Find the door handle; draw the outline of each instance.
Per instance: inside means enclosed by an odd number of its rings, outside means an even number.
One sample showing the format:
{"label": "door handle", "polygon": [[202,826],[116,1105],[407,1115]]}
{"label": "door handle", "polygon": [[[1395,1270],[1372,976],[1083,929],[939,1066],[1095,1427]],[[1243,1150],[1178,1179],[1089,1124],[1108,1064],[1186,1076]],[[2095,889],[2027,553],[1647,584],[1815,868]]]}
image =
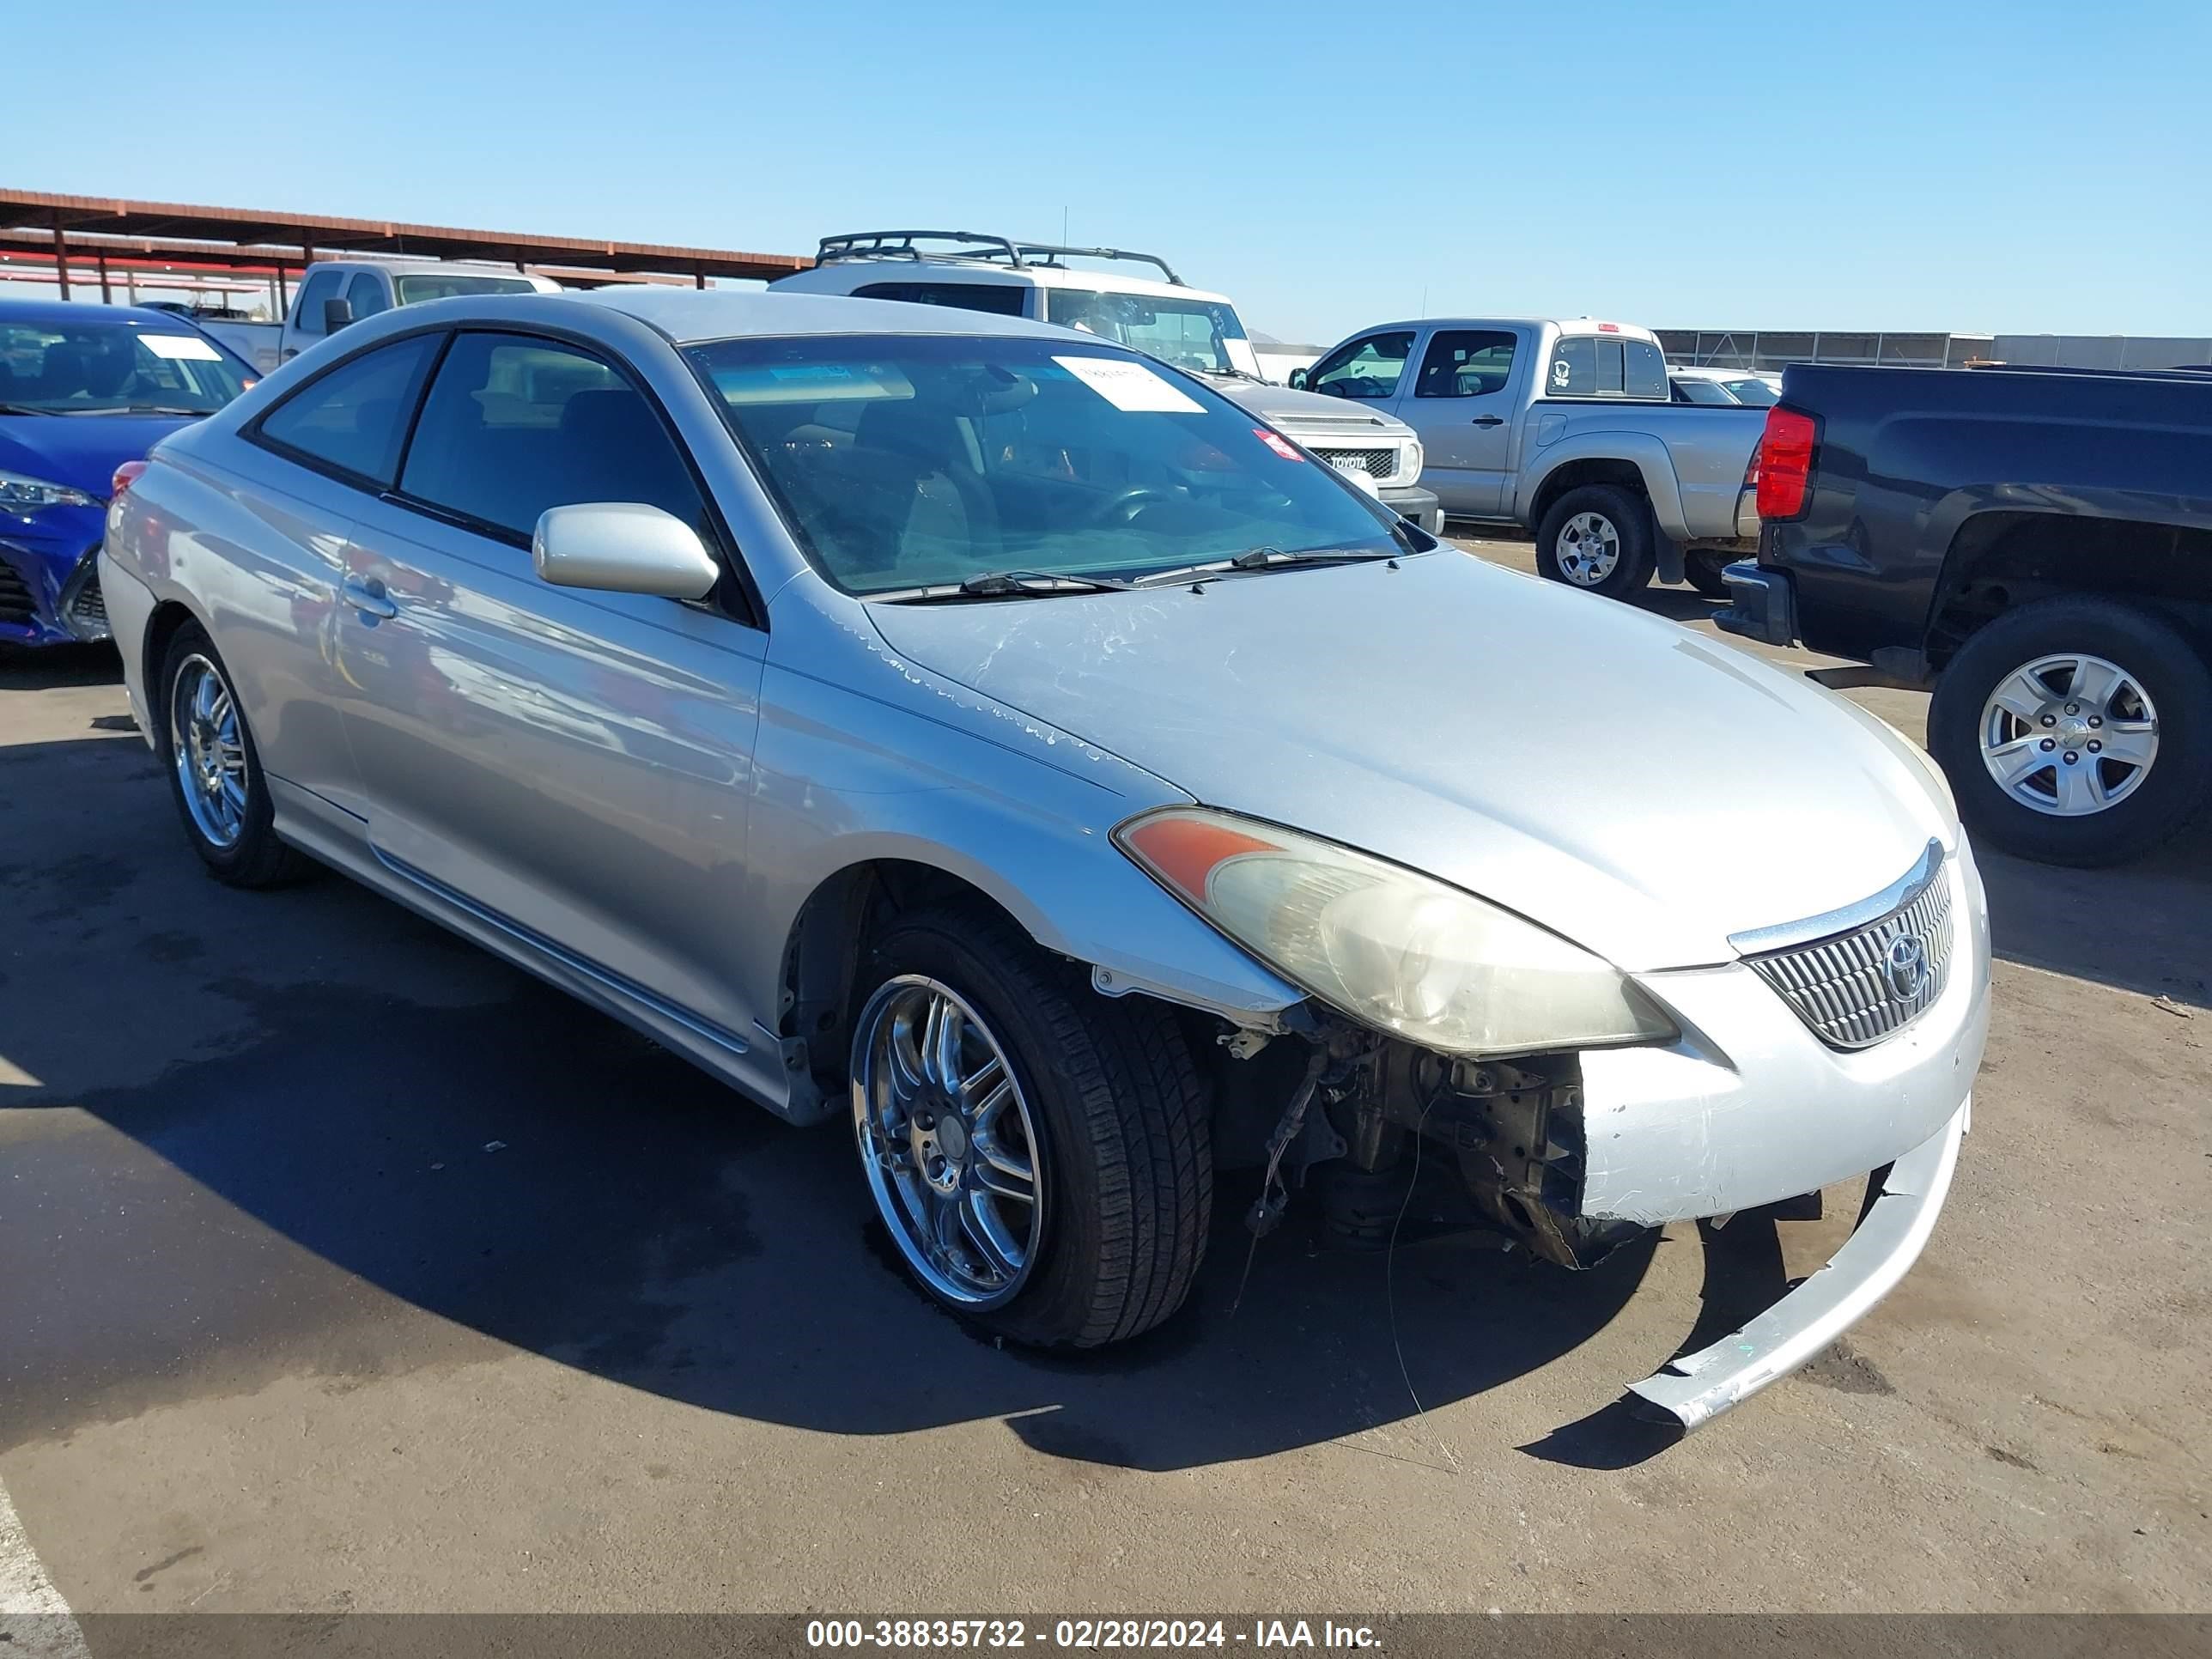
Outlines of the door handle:
{"label": "door handle", "polygon": [[348,576],[343,584],[342,595],[345,603],[356,610],[372,626],[375,621],[397,617],[398,607],[387,594],[383,582],[380,579]]}
{"label": "door handle", "polygon": [[1485,415],[1473,418],[1472,424],[1480,427],[1495,427],[1504,423],[1503,418],[1492,415]]}

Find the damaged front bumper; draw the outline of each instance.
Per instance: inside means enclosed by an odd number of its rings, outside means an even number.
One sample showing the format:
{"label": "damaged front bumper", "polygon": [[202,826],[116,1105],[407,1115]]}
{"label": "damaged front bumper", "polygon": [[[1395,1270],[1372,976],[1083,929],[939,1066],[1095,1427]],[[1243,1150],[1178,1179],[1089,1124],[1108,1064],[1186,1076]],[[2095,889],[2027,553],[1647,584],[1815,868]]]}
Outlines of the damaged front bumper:
{"label": "damaged front bumper", "polygon": [[1971,1097],[1942,1129],[1889,1167],[1850,1238],[1828,1262],[1742,1328],[1698,1352],[1680,1356],[1628,1391],[1652,1412],[1692,1430],[1808,1362],[1832,1343],[1893,1288],[1921,1255],[1945,1201],[1971,1114]]}

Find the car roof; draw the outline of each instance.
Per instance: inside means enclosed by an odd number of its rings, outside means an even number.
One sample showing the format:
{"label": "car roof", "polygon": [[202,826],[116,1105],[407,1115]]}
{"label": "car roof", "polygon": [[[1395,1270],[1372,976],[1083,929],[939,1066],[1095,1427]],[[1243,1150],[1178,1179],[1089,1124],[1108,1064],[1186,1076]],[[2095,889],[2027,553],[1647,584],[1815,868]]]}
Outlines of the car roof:
{"label": "car roof", "polygon": [[1613,337],[1657,343],[1654,332],[1640,326],[1585,318],[1482,317],[1429,316],[1376,324],[1357,331],[1362,336],[1388,330],[1417,330],[1425,327],[1460,330],[1478,330],[1518,327],[1537,330],[1551,327],[1567,336]]}
{"label": "car roof", "polygon": [[[1066,338],[1069,331],[1043,324],[955,307],[806,293],[686,289],[640,285],[605,287],[585,294],[555,296],[485,296],[484,307],[538,313],[538,307],[594,306],[621,311],[659,330],[679,345],[737,337],[818,334],[1005,335]],[[469,300],[440,301],[448,307],[467,306]]]}
{"label": "car roof", "polygon": [[27,301],[0,298],[0,321],[24,324],[64,324],[91,321],[128,322],[173,329],[181,323],[189,327],[195,326],[188,317],[152,307],[42,300]]}
{"label": "car roof", "polygon": [[1087,270],[1031,261],[1017,267],[986,259],[855,254],[844,255],[777,281],[775,286],[793,289],[809,280],[836,281],[838,277],[816,278],[816,272],[850,273],[854,283],[899,280],[902,275],[916,281],[928,281],[931,276],[966,283],[1019,288],[1053,288],[1194,301],[1200,303],[1232,304],[1226,295],[1183,284],[1140,277],[1118,271]]}

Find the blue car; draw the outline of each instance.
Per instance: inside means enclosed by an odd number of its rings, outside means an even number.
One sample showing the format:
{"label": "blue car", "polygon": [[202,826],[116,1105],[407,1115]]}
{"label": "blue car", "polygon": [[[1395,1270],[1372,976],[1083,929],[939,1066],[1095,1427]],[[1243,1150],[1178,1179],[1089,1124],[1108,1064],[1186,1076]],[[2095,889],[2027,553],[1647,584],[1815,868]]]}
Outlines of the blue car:
{"label": "blue car", "polygon": [[181,318],[149,308],[0,300],[0,644],[40,646],[105,639],[109,633],[95,563],[114,473],[123,463],[143,459],[159,440],[230,403],[257,379],[257,370]]}

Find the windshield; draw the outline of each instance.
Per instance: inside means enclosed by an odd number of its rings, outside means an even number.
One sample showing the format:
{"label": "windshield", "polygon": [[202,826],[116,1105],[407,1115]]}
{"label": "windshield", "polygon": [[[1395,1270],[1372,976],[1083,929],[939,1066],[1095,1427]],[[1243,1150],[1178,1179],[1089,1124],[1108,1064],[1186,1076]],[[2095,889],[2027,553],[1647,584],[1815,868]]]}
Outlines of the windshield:
{"label": "windshield", "polygon": [[854,337],[732,340],[690,348],[686,354],[720,398],[728,422],[818,570],[843,590],[863,594],[952,583],[994,571],[1134,577],[1253,550],[1401,552],[1391,514],[1207,386],[1110,349],[1022,337]]}
{"label": "windshield", "polygon": [[1739,380],[1729,380],[1722,383],[1738,402],[1746,405],[1771,406],[1778,401],[1778,392],[1769,382],[1755,377]]}
{"label": "windshield", "polygon": [[400,275],[395,277],[395,289],[398,302],[404,304],[465,295],[499,293],[535,292],[535,285],[526,277],[434,272]]}
{"label": "windshield", "polygon": [[1223,302],[1054,288],[1047,290],[1047,320],[1133,348],[1184,368],[1204,373],[1256,373],[1256,360],[1233,306]]}
{"label": "windshield", "polygon": [[252,372],[189,326],[101,318],[88,306],[84,321],[0,322],[0,404],[45,412],[71,414],[143,410],[212,414],[239,396],[251,381]]}

